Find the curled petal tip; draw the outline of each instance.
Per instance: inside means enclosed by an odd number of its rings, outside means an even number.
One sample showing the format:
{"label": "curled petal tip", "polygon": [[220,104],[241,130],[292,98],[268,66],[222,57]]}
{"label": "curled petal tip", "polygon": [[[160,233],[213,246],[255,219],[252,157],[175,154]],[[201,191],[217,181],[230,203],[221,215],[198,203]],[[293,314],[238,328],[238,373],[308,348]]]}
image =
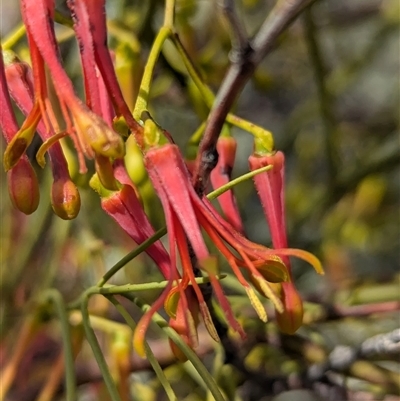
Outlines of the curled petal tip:
{"label": "curled petal tip", "polygon": [[319,259],[311,253],[307,251],[299,249],[296,249],[288,248],[286,249],[275,249],[274,251],[277,255],[282,256],[291,256],[296,257],[305,261],[309,263],[315,270],[318,274],[324,275],[325,273],[321,263]]}
{"label": "curled petal tip", "polygon": [[146,357],[145,346],[144,348],[145,335],[146,329],[143,329],[139,327],[134,331],[132,341],[134,350],[141,358],[145,358]]}
{"label": "curled petal tip", "polygon": [[27,117],[25,121],[20,129],[15,135],[9,143],[4,153],[4,166],[6,171],[10,170],[20,159],[32,141],[35,133],[36,129],[41,117],[40,110],[36,103],[35,106]]}
{"label": "curled petal tip", "polygon": [[167,314],[172,318],[176,318],[176,315],[179,301],[180,297],[180,293],[178,287],[174,287],[169,293],[166,298],[164,302],[164,308]]}
{"label": "curled petal tip", "polygon": [[21,157],[25,152],[29,144],[24,138],[15,137],[15,140],[11,141],[7,147],[3,157],[3,161],[4,167],[6,172],[13,168],[17,164]]}

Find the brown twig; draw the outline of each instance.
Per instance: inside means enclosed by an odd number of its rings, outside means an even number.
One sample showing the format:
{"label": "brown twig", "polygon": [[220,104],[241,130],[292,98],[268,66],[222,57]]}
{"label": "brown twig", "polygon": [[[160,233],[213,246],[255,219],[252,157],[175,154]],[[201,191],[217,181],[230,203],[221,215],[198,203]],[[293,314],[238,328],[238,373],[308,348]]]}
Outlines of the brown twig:
{"label": "brown twig", "polygon": [[232,47],[235,51],[240,51],[240,49],[244,49],[248,44],[248,37],[245,28],[240,19],[238,15],[234,4],[234,0],[220,0],[220,6],[225,16],[230,28]]}
{"label": "brown twig", "polygon": [[[203,138],[200,145],[193,176],[193,183],[197,193],[202,196],[208,181],[209,175],[216,164],[218,159],[216,144],[226,117],[234,102],[246,83],[253,73],[256,67],[272,49],[278,37],[301,12],[307,6],[314,0],[285,0],[277,3],[268,16],[253,40],[243,40],[241,31],[236,30],[234,37],[239,38],[236,43],[242,47],[232,50],[231,55],[232,63],[221,85],[208,118]],[[236,27],[232,20],[231,26]]]}

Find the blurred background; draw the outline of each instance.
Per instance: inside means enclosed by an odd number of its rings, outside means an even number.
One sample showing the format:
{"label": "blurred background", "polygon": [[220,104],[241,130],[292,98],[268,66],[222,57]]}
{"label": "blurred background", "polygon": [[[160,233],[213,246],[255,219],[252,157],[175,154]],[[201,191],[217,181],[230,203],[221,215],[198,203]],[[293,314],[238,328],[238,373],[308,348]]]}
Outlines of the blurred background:
{"label": "blurred background", "polygon": [[[399,29],[400,11],[397,0],[323,0],[315,2],[279,39],[274,49],[259,66],[235,105],[234,113],[271,131],[275,139],[275,147],[286,154],[286,206],[290,247],[310,250],[321,259],[327,275],[318,276],[304,264],[294,261],[295,281],[306,302],[306,325],[292,338],[281,337],[277,344],[272,341],[277,335],[272,323],[260,324],[234,284],[227,284],[227,291],[249,334],[242,358],[247,368],[267,377],[295,373],[301,377],[305,367],[317,363],[298,345],[305,339],[327,355],[338,345],[355,347],[368,337],[399,328],[400,277],[399,272],[400,227],[399,203],[400,193],[399,95],[400,85]],[[13,210],[7,194],[5,172],[1,171],[0,365],[11,359],[13,341],[35,297],[46,288],[57,287],[68,302],[74,299],[135,246],[116,224],[101,211],[99,198],[88,186],[89,176],[79,176],[74,156],[71,151],[68,157],[72,176],[81,191],[82,207],[77,219],[70,222],[62,221],[52,214],[49,195],[51,179],[49,171],[37,169],[42,188],[40,208],[30,217]],[[134,1],[115,0],[107,2],[109,44],[115,55],[117,73],[128,104],[133,108],[145,62],[154,39],[163,21],[163,2],[158,0]],[[151,90],[151,112],[156,121],[169,131],[184,152],[189,139],[207,116],[208,111],[175,49],[167,42],[158,62]],[[176,30],[204,80],[216,93],[229,65],[230,38],[228,27],[214,0],[176,0]],[[275,401],[296,399],[369,400],[398,400],[398,359],[391,358],[375,365],[393,379],[378,382],[365,373],[341,371],[317,385],[303,380],[297,387],[290,386]],[[33,341],[19,367],[14,386],[7,399],[23,401],[33,399],[60,347],[60,332],[56,322],[50,322]],[[234,189],[248,237],[255,242],[270,246],[270,237],[259,199],[251,180]],[[148,180],[139,155],[132,144],[127,157],[127,166],[155,228],[164,226],[162,210]],[[189,368],[170,361],[164,369],[181,400],[205,400],[206,392]],[[276,395],[264,389],[234,363],[231,371],[221,370],[221,377],[233,377],[235,400],[268,400]],[[80,95],[83,91],[77,43],[70,28],[56,25],[63,61]],[[250,36],[256,33],[275,2],[267,0],[237,0],[236,6]],[[136,283],[160,280],[161,275],[145,255],[129,262],[112,283]],[[144,367],[131,376],[131,400],[166,400],[152,373]],[[248,172],[248,158],[253,150],[253,138],[248,132],[230,128],[238,143],[234,177]],[[18,2],[1,2],[1,35],[4,44],[20,23]],[[80,387],[80,400],[108,399],[100,380],[89,376]],[[92,312],[111,319],[120,319],[104,299],[96,299]],[[84,347],[76,363],[81,370],[96,369],[90,350]],[[200,353],[211,370],[219,353],[207,341]],[[26,37],[21,37],[12,48],[22,60],[29,61]],[[57,1],[57,11],[68,17],[68,9],[63,1]],[[150,303],[158,293],[150,292],[142,297]],[[328,313],[336,305],[344,313],[333,316]],[[160,334],[154,331],[152,340],[156,347]],[[29,151],[33,156],[40,143],[36,142]],[[346,376],[354,378],[343,386]]]}

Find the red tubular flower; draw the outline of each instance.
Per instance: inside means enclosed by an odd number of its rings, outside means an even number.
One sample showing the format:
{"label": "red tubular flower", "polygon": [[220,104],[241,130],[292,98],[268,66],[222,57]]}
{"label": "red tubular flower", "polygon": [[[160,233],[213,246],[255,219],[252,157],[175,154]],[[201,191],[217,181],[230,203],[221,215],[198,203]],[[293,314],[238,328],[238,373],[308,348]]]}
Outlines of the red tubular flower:
{"label": "red tubular flower", "polygon": [[[84,1],[77,2],[69,0],[68,3],[74,23],[74,28],[78,40],[82,65],[86,100],[87,106],[96,114],[103,118],[110,128],[112,126],[112,106],[102,78],[96,64],[91,23],[89,17]],[[113,174],[113,170],[111,162],[108,157],[100,154],[94,154],[96,172],[103,185],[110,190],[116,190],[117,188]]]}
{"label": "red tubular flower", "polygon": [[[260,197],[264,213],[267,219],[270,229],[272,242],[275,247],[282,248],[287,247],[286,222],[285,220],[284,197],[284,154],[279,151],[272,155],[260,155],[254,154],[249,157],[250,170],[255,170],[266,166],[273,165],[272,169],[257,175],[253,179]],[[290,267],[290,262],[288,258],[284,258],[285,264]]]}
{"label": "red tubular flower", "polygon": [[67,0],[67,4],[71,11],[71,15],[74,22],[74,28],[79,45],[83,74],[86,99],[86,103],[89,108],[93,110],[96,114],[101,115],[101,105],[98,81],[94,51],[94,46],[89,17],[84,1]]}
{"label": "red tubular flower", "polygon": [[[138,244],[142,243],[152,236],[155,232],[144,211],[134,187],[126,171],[122,160],[117,160],[114,164],[115,177],[123,184],[120,190],[112,191],[107,190],[101,185],[100,181],[96,175],[91,178],[90,185],[101,195],[101,205],[103,210],[116,221],[119,226]],[[163,306],[164,301],[171,289],[173,280],[178,280],[180,277],[176,269],[172,269],[169,255],[160,241],[157,241],[146,249],[146,253],[152,258],[163,275],[170,282],[162,293],[158,300],[154,302],[150,310],[141,319],[135,332],[135,337],[134,341],[140,354],[144,356],[144,338],[148,326],[154,313]]]}
{"label": "red tubular flower", "polygon": [[[50,121],[58,134],[56,119],[52,112],[50,102],[47,96],[47,92],[44,73],[44,61],[48,66],[67,126],[67,133],[71,135],[80,156],[81,172],[85,172],[85,166],[83,162],[83,154],[92,159],[95,154],[115,158],[124,156],[124,145],[120,136],[115,132],[97,115],[88,109],[75,95],[73,86],[62,66],[59,57],[56,39],[52,22],[54,14],[54,0],[21,0],[21,12],[27,31],[33,67],[35,86],[35,107],[27,120],[36,116],[35,122],[43,116],[48,129]],[[16,145],[22,138],[26,149],[26,135],[20,132],[14,142],[7,147],[5,154],[5,163],[7,168],[11,168],[17,161],[25,149],[20,148],[15,151]],[[74,138],[77,133],[77,140]]]}
{"label": "red tubular flower", "polygon": [[[72,181],[69,175],[67,162],[63,153],[60,143],[55,142],[48,150],[52,172],[54,180],[51,191],[51,202],[54,212],[63,219],[68,220],[75,218],[78,214],[80,209],[80,197],[78,189]],[[34,94],[32,72],[31,68],[25,63],[15,61],[8,64],[5,69],[6,76],[10,93],[17,106],[25,115],[29,115],[34,106]],[[44,142],[52,139],[54,134],[52,130],[48,131],[41,120],[37,126],[37,131]],[[41,160],[41,156],[38,152],[38,162],[43,167],[45,159]]]}
{"label": "red tubular flower", "polygon": [[[132,131],[139,146],[143,146],[142,130],[140,126],[134,119],[124,99],[116,77],[112,60],[107,45],[107,31],[105,13],[105,0],[83,0],[79,1],[73,0],[68,0],[68,5],[71,9],[74,20],[74,24],[78,39],[82,46],[82,52],[90,52],[90,60],[92,51],[97,65],[100,71],[112,100],[117,116],[123,116],[127,124]],[[85,84],[89,84],[90,76],[85,76]]]}
{"label": "red tubular flower", "polygon": [[[119,165],[115,167],[117,178],[124,183],[121,189],[114,191],[109,191],[104,188],[99,181],[96,175],[91,179],[90,184],[94,190],[98,192],[101,197],[101,205],[104,211],[113,218],[124,231],[138,244],[140,244],[152,236],[155,232],[144,211],[133,185],[132,185],[121,161]],[[160,241],[158,241],[147,248],[146,252],[155,262],[166,279],[170,278],[170,264],[168,254]]]}
{"label": "red tubular flower", "polygon": [[[231,327],[244,337],[244,332],[234,316],[228,301],[216,276],[218,272],[216,259],[210,256],[201,231],[201,227],[205,230],[215,245],[227,260],[238,279],[245,289],[253,306],[263,321],[267,320],[266,312],[254,291],[243,275],[239,267],[244,267],[256,282],[263,294],[271,299],[277,309],[283,312],[283,305],[267,281],[280,282],[288,279],[288,273],[285,266],[277,255],[295,255],[306,259],[319,266],[319,262],[316,258],[304,251],[285,249],[272,250],[247,240],[227,222],[219,216],[209,201],[200,199],[194,190],[190,180],[190,176],[177,145],[168,144],[161,147],[150,149],[145,156],[145,162],[151,181],[161,200],[166,217],[170,247],[171,262],[172,266],[176,266],[175,246],[178,247],[182,265],[183,289],[190,283],[197,297],[199,309],[207,328],[212,336],[217,339],[216,333],[205,301],[201,290],[195,280],[192,263],[189,253],[188,242],[197,260],[199,267],[207,273],[219,303]],[[167,306],[176,293],[180,295],[177,312],[179,313],[179,302],[189,302],[181,289],[173,289],[166,301]],[[188,323],[186,338],[191,338],[190,331],[192,331]],[[234,249],[237,255],[230,250],[229,246]]]}
{"label": "red tubular flower", "polygon": [[[277,248],[287,248],[287,241],[284,198],[284,154],[279,151],[273,154],[255,153],[249,157],[249,161],[250,169],[253,170],[270,165],[273,165],[272,169],[263,173],[256,175],[253,179],[262,204],[263,210],[269,225],[273,246]],[[278,325],[282,331],[289,334],[293,334],[301,326],[303,318],[303,307],[301,298],[295,287],[292,279],[289,256],[282,254],[282,258],[288,268],[291,281],[282,283],[281,287],[280,297],[284,307],[283,312],[278,310],[276,316]],[[318,266],[317,272],[323,274],[322,267]]]}
{"label": "red tubular flower", "polygon": [[[216,189],[228,183],[231,179],[231,175],[234,163],[237,145],[236,140],[231,137],[219,137],[217,144],[217,149],[219,156],[217,165],[212,171],[210,177],[213,188]],[[227,220],[239,233],[244,233],[244,229],[234,195],[233,190],[228,190],[218,197],[218,201]]]}
{"label": "red tubular flower", "polygon": [[[23,156],[15,165],[14,168],[8,171],[7,175],[8,187],[10,198],[13,204],[17,209],[26,214],[31,214],[37,209],[40,197],[38,180],[35,172],[27,157]],[[7,85],[3,59],[3,53],[0,45],[0,102],[2,109],[0,115],[0,125],[4,138],[8,144],[12,141],[19,128],[13,111]]]}

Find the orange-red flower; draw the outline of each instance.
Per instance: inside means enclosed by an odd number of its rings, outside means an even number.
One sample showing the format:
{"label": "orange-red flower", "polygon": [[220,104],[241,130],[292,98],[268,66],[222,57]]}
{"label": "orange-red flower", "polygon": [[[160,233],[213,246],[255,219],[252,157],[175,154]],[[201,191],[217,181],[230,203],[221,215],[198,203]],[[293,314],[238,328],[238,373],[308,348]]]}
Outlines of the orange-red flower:
{"label": "orange-red flower", "polygon": [[[288,248],[285,216],[284,193],[284,154],[279,151],[272,154],[260,152],[256,152],[249,157],[249,161],[250,169],[253,170],[270,165],[273,165],[272,169],[255,176],[253,179],[262,204],[264,213],[267,219],[270,231],[272,241],[274,248]],[[281,254],[282,258],[288,269],[290,281],[281,283],[280,298],[284,307],[282,311],[276,310],[276,316],[277,322],[282,332],[293,334],[301,326],[303,319],[303,307],[302,300],[293,282],[291,271],[289,256]],[[322,266],[318,265],[317,273],[323,274]]]}
{"label": "orange-red flower", "polygon": [[[79,212],[80,206],[80,196],[77,188],[70,178],[67,162],[59,142],[55,142],[48,150],[52,172],[54,180],[51,191],[51,202],[54,212],[60,217],[64,219],[71,219],[76,217]],[[34,96],[32,71],[28,64],[20,62],[16,59],[6,65],[5,70],[6,77],[10,94],[17,106],[22,111],[24,115],[28,115],[34,107]],[[37,131],[44,142],[52,139],[55,131],[46,129],[43,121],[39,121],[37,125]],[[38,154],[39,164],[44,165],[44,159],[41,161],[41,155]]]}
{"label": "orange-red flower", "polygon": [[94,63],[100,72],[117,115],[124,117],[136,140],[141,148],[143,145],[142,130],[140,126],[134,119],[123,97],[121,89],[118,83],[113,64],[107,45],[107,34],[105,4],[105,0],[68,0],[68,5],[71,10],[74,21],[74,27],[81,49],[81,54],[84,73],[86,94],[91,93],[90,102],[98,101],[91,91],[94,85],[91,81],[97,75],[93,73]]}
{"label": "orange-red flower", "polygon": [[[8,187],[10,198],[13,204],[17,209],[26,214],[31,214],[37,209],[40,197],[37,177],[35,172],[27,157],[24,155],[7,174]],[[0,115],[0,126],[3,136],[8,144],[14,139],[15,135],[18,131],[18,125],[12,107],[5,75],[2,49],[0,45],[0,103],[2,109]]]}
{"label": "orange-red flower", "polygon": [[[279,256],[291,254],[306,259],[319,268],[319,260],[305,251],[285,249],[272,250],[247,240],[219,215],[207,199],[200,199],[193,188],[189,174],[178,147],[172,143],[159,147],[150,149],[145,156],[145,164],[154,187],[162,203],[166,218],[170,248],[172,271],[176,270],[177,262],[176,248],[178,250],[182,267],[182,283],[168,291],[164,291],[166,311],[179,322],[180,331],[190,345],[194,345],[196,319],[193,315],[195,310],[193,298],[189,298],[185,292],[190,284],[196,296],[200,313],[211,336],[218,339],[208,308],[201,289],[195,280],[194,270],[198,267],[207,274],[217,299],[231,328],[245,337],[244,332],[235,317],[229,303],[217,278],[218,270],[216,257],[211,256],[204,239],[202,229],[207,233],[211,240],[228,262],[237,278],[246,291],[253,306],[262,320],[267,321],[266,312],[259,299],[240,268],[244,268],[256,283],[259,290],[273,302],[277,310],[283,312],[284,308],[279,298],[268,282],[281,282],[289,279],[287,268]],[[135,334],[135,344],[139,352],[143,350],[140,346],[144,329]]]}
{"label": "orange-red flower", "polygon": [[39,120],[43,119],[49,132],[51,126],[59,137],[66,134],[61,133],[49,100],[45,72],[45,64],[47,64],[66,124],[66,132],[73,140],[79,156],[81,173],[86,171],[84,156],[92,158],[97,154],[109,158],[123,157],[125,151],[122,138],[108,126],[100,116],[93,112],[76,96],[72,83],[63,68],[58,52],[58,48],[53,27],[54,7],[54,0],[21,0],[21,12],[26,27],[33,69],[35,97],[35,103],[22,128],[7,148],[4,157],[6,169],[12,168],[24,152],[31,141]]}

